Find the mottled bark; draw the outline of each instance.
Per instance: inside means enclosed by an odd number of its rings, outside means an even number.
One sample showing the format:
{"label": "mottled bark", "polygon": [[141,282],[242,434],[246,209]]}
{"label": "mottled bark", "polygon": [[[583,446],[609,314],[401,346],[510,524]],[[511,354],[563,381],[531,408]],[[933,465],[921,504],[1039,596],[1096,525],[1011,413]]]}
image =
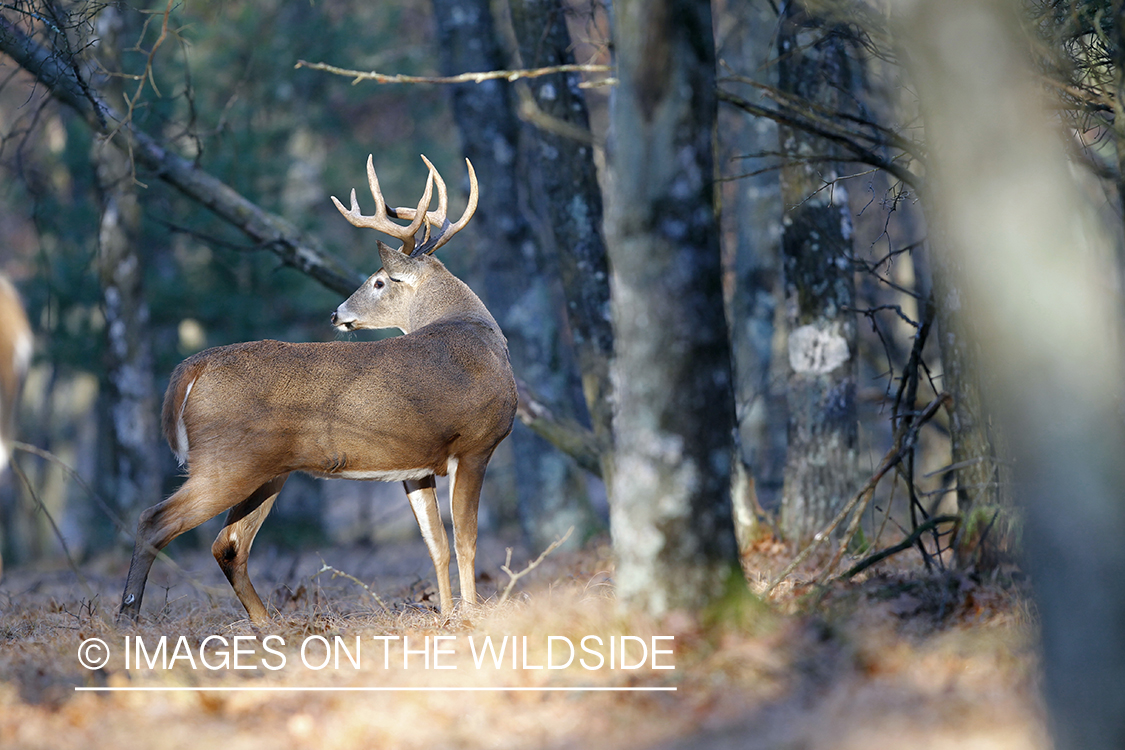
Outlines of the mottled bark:
{"label": "mottled bark", "polygon": [[[733,282],[726,290],[735,370],[735,398],[742,463],[754,482],[747,485],[763,508],[774,511],[779,505],[784,476],[787,435],[787,405],[784,388],[788,373],[784,331],[783,280],[780,247],[782,207],[777,171],[769,168],[774,158],[747,158],[747,154],[774,153],[778,142],[777,124],[766,118],[750,116],[730,108],[720,108],[720,167],[730,180],[724,184],[723,201],[724,235],[736,239],[724,258]],[[764,0],[739,0],[727,6],[731,16],[738,19],[723,41],[720,59],[741,61],[739,73],[761,83],[776,86],[776,65],[770,65],[778,13]],[[732,82],[726,85],[754,103],[767,104],[761,90]]]}
{"label": "mottled bark", "polygon": [[712,138],[716,115],[714,47],[709,3],[690,0],[620,0],[615,5],[615,30],[619,83],[612,106],[610,161],[613,185],[606,225],[612,275],[615,358],[613,365],[616,452],[611,514],[619,599],[654,613],[703,607],[723,590],[736,560],[730,501],[733,413],[730,348],[723,308],[719,238],[714,206]]}
{"label": "mottled bark", "polygon": [[[779,131],[781,150],[789,157],[780,174],[782,200],[786,211],[783,223],[782,250],[785,278],[789,365],[788,398],[789,417],[788,446],[781,514],[781,529],[786,537],[801,544],[826,525],[855,492],[858,479],[856,391],[857,355],[853,268],[850,260],[852,232],[843,185],[832,184],[836,177],[834,164],[816,158],[824,155],[826,143],[802,131],[781,127]],[[843,40],[830,28],[819,23],[798,4],[787,3],[778,36],[780,90],[836,111],[847,88],[848,64]]]}
{"label": "mottled bark", "polygon": [[1043,109],[1042,83],[1028,61],[1014,0],[953,0],[943,3],[899,0],[893,17],[903,54],[923,107],[936,211],[964,308],[973,312],[966,326],[987,373],[984,392],[1011,444],[1017,493],[1027,511],[1025,555],[1038,603],[1047,702],[1058,750],[1098,750],[1125,747],[1125,694],[1120,685],[1125,666],[1125,423],[1122,419],[1122,323],[1112,283],[1114,248],[1077,185],[1064,153],[1064,139],[1050,128],[1058,119]]}
{"label": "mottled bark", "polygon": [[[544,76],[528,83],[537,112],[528,133],[533,175],[537,175],[558,259],[558,265],[567,304],[567,312],[591,424],[602,447],[602,477],[611,477],[612,411],[609,370],[613,341],[609,304],[609,279],[602,225],[602,197],[597,177],[587,109],[578,73]],[[574,64],[562,0],[510,0],[512,19],[523,67],[532,68]],[[590,137],[587,141],[565,133],[570,131]],[[535,124],[546,117],[549,124]]]}
{"label": "mottled bark", "polygon": [[[517,155],[520,124],[513,107],[511,85],[504,80],[450,86],[453,111],[465,156],[473,162],[480,184],[480,200],[473,222],[478,237],[486,238],[477,257],[485,300],[507,337],[513,366],[533,388],[555,404],[566,404],[574,371],[561,331],[561,313],[553,297],[554,289],[542,247],[520,207]],[[518,510],[522,528],[534,545],[543,547],[575,525],[575,544],[587,536],[597,524],[585,490],[585,475],[571,459],[554,449],[541,438],[518,425],[509,439],[514,458]],[[487,0],[433,0],[442,73],[446,75],[506,68]]]}
{"label": "mottled bark", "polygon": [[[157,398],[155,394],[149,313],[143,287],[145,260],[138,247],[141,213],[134,181],[132,163],[127,154],[111,146],[105,139],[96,139],[93,158],[102,205],[99,225],[97,266],[105,318],[105,405],[109,438],[103,450],[112,467],[101,483],[108,497],[114,498],[118,509],[127,517],[159,500],[161,492]],[[98,19],[99,44],[97,53],[102,69],[112,71],[120,70],[119,45],[124,42],[124,22],[120,10],[113,5],[105,7]],[[123,97],[122,78],[113,76],[105,82],[102,91],[113,100]]]}

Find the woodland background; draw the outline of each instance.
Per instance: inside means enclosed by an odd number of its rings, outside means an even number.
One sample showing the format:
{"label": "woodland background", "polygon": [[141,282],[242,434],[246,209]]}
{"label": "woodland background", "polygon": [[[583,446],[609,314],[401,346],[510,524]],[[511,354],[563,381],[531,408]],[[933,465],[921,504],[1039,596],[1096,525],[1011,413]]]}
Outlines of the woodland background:
{"label": "woodland background", "polygon": [[[491,465],[482,505],[482,528],[537,553],[573,526],[572,548],[613,544],[617,597],[654,615],[703,610],[724,596],[729,571],[766,539],[779,539],[790,558],[835,520],[830,549],[805,579],[822,583],[880,550],[915,555],[920,573],[1006,578],[1022,548],[1038,592],[1049,700],[1055,702],[1061,746],[1110,747],[1125,729],[1125,693],[1112,689],[1124,666],[1121,533],[1120,319],[1123,42],[1120,2],[978,2],[614,2],[439,0],[369,3],[12,4],[0,7],[0,232],[0,269],[19,285],[38,341],[19,412],[20,441],[52,452],[84,481],[37,455],[20,453],[0,488],[0,548],[8,570],[109,564],[127,554],[137,513],[176,487],[180,475],[157,432],[159,397],[177,361],[204,347],[252,339],[331,340],[328,315],[374,266],[374,239],[346,225],[327,198],[361,186],[368,152],[393,205],[412,205],[422,184],[421,152],[462,192],[465,155],[482,181],[479,213],[441,258],[481,295],[506,332],[522,390],[520,422]],[[293,479],[259,538],[258,550],[384,545],[417,535],[398,486]],[[171,557],[209,546],[217,520],[171,545]],[[555,67],[555,72],[449,83],[459,73]]]}

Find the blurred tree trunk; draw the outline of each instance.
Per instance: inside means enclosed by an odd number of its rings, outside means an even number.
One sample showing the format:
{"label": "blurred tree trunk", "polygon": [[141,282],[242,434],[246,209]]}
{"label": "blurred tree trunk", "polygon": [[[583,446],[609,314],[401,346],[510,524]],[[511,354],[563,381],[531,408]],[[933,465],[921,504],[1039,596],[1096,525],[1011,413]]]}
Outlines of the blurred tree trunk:
{"label": "blurred tree trunk", "polygon": [[1058,750],[1103,750],[1125,747],[1125,693],[1120,686],[1125,664],[1125,427],[1122,417],[1122,322],[1113,282],[1114,249],[1075,180],[1076,171],[1063,154],[1064,138],[1047,126],[1059,121],[1042,107],[1044,93],[1038,73],[1029,63],[1016,3],[1005,0],[954,0],[941,4],[899,0],[894,18],[899,45],[921,99],[930,149],[936,211],[964,304],[972,313],[972,340],[988,370],[985,392],[1010,440],[1017,488],[1027,513],[1025,555],[1038,601],[1047,700]]}
{"label": "blurred tree trunk", "polygon": [[[777,509],[783,484],[787,438],[787,407],[784,385],[789,369],[784,350],[784,310],[780,246],[782,206],[777,172],[769,167],[774,161],[771,157],[751,158],[747,155],[775,152],[778,141],[777,124],[764,117],[747,117],[740,111],[720,108],[721,167],[724,171],[723,216],[724,234],[737,240],[725,260],[733,281],[726,290],[735,370],[735,399],[741,461],[736,467],[754,481],[735,482],[736,520],[742,513],[750,536],[754,531],[754,500],[767,510]],[[737,0],[727,5],[727,13],[735,21],[722,40],[719,58],[739,62],[739,73],[758,82],[776,86],[776,66],[770,64],[778,13],[764,0]],[[726,85],[757,105],[767,103],[760,89],[731,82]],[[752,541],[740,537],[740,545]]]}
{"label": "blurred tree trunk", "polygon": [[958,512],[962,517],[962,525],[954,542],[957,566],[964,568],[971,566],[988,571],[1012,557],[1018,536],[1018,526],[1011,493],[1007,489],[1006,472],[997,456],[998,425],[992,424],[982,395],[979,362],[982,356],[977,343],[969,335],[965,325],[976,318],[964,299],[959,280],[964,277],[956,258],[949,253],[940,229],[941,217],[929,206],[928,217],[935,229],[931,230],[931,271],[939,333],[938,340],[942,366],[941,388],[953,396],[953,406],[950,412],[951,461],[955,474]]}
{"label": "blurred tree trunk", "polygon": [[[780,174],[782,200],[785,207],[782,242],[789,334],[788,353],[790,368],[788,387],[789,439],[781,513],[781,530],[786,537],[802,544],[825,526],[855,492],[858,478],[856,391],[857,357],[854,274],[850,257],[852,232],[843,185],[831,183],[837,178],[833,164],[823,160],[827,143],[798,129],[779,127],[780,148],[788,156]],[[844,42],[831,26],[819,22],[798,3],[785,3],[778,38],[779,87],[783,92],[835,111],[847,107],[840,102],[849,87],[848,61]]]}
{"label": "blurred tree trunk", "polygon": [[[513,108],[510,85],[505,80],[451,86],[452,105],[465,156],[473,162],[480,184],[480,201],[474,221],[478,236],[485,238],[478,259],[486,302],[507,336],[513,366],[539,393],[555,404],[564,403],[572,391],[573,367],[561,333],[561,311],[555,304],[552,281],[539,242],[520,206],[517,156],[520,124]],[[598,526],[585,489],[585,474],[571,459],[519,424],[509,438],[514,456],[518,510],[522,528],[533,544],[542,548],[574,525],[576,545]],[[499,45],[488,0],[433,0],[442,71],[446,75],[506,68],[507,64]]]}
{"label": "blurred tree trunk", "polygon": [[[97,263],[105,322],[105,408],[108,415],[109,443],[103,447],[112,469],[100,484],[106,497],[113,498],[123,517],[133,518],[137,511],[161,500],[161,475],[159,461],[159,435],[148,310],[143,287],[145,261],[138,248],[141,214],[135,186],[132,162],[127,153],[112,146],[105,138],[97,138],[92,153],[101,201]],[[120,47],[128,43],[125,19],[118,6],[106,5],[97,19],[100,42],[96,53],[102,69],[113,72],[121,70]],[[109,76],[101,89],[110,100],[123,100],[123,77]]]}
{"label": "blurred tree trunk", "polygon": [[697,0],[619,0],[615,5],[615,31],[619,82],[612,105],[610,161],[613,181],[607,223],[613,289],[615,421],[616,453],[610,524],[617,558],[617,597],[657,615],[675,609],[698,610],[722,592],[737,564],[730,501],[733,413],[730,348],[723,306],[719,236],[714,204],[713,133],[716,119],[715,60],[710,3]]}
{"label": "blurred tree trunk", "polygon": [[[576,73],[561,73],[531,80],[527,96],[533,106],[529,136],[533,167],[527,173],[537,175],[552,233],[567,305],[568,318],[582,378],[583,391],[593,430],[602,448],[601,470],[608,489],[611,485],[612,403],[609,369],[613,348],[613,335],[609,307],[609,278],[602,226],[602,198],[593,157],[593,145],[585,99]],[[574,64],[562,0],[510,0],[512,19],[523,67],[530,68]]]}

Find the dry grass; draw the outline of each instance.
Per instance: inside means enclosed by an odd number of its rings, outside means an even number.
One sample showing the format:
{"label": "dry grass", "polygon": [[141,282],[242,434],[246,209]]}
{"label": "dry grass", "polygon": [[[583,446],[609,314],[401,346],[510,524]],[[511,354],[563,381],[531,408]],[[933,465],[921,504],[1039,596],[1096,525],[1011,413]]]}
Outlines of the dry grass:
{"label": "dry grass", "polygon": [[[379,594],[392,608],[384,612],[360,587],[344,578],[313,577],[321,561],[291,562],[287,589],[271,597],[283,612],[265,633],[251,629],[222,579],[205,572],[193,587],[157,569],[141,625],[120,632],[112,625],[112,611],[125,569],[121,560],[91,566],[86,575],[98,597],[93,603],[68,574],[13,572],[0,588],[0,746],[7,748],[259,748],[606,748],[635,747],[844,748],[1046,748],[1033,645],[1033,621],[1020,586],[1010,581],[977,582],[962,576],[929,576],[904,564],[820,595],[801,583],[778,588],[768,606],[743,602],[707,628],[686,615],[659,622],[620,610],[613,599],[610,563],[605,548],[574,554],[555,553],[523,581],[509,603],[486,603],[468,618],[444,621],[428,607],[427,587],[405,574],[394,584],[366,570],[362,555],[330,560],[334,567],[380,585]],[[676,669],[584,669],[576,662],[566,669],[525,669],[523,664],[476,668],[470,648],[485,636],[527,638],[526,666],[545,665],[547,637],[633,637],[673,636],[671,655],[660,655]],[[142,637],[148,645],[168,635],[170,652],[181,635],[192,649],[209,635],[284,639],[284,669],[192,669],[183,658],[171,669],[125,669],[122,639]],[[609,687],[672,686],[676,692],[112,692],[75,692],[75,686],[185,687]],[[310,669],[301,663],[299,645],[310,636],[361,642],[361,667]],[[457,669],[425,669],[418,654],[402,669],[402,650],[393,646],[389,670],[377,635],[409,638],[411,646],[445,635],[440,663]],[[115,651],[107,667],[91,672],[78,665],[78,645],[91,636],[101,638]],[[750,570],[777,571],[788,561],[784,548],[765,542],[747,562]],[[480,586],[487,595],[507,582],[496,565]],[[243,663],[280,660],[258,646]],[[185,567],[208,570],[203,556]],[[284,561],[265,552],[272,571]],[[324,652],[312,649],[307,656],[316,663]]]}

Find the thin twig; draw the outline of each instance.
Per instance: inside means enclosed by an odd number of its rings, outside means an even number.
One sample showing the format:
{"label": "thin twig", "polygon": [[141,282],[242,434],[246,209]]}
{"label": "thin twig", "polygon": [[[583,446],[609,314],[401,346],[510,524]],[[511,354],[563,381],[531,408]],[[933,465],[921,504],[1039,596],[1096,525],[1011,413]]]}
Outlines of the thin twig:
{"label": "thin twig", "polygon": [[957,523],[961,517],[954,515],[933,516],[921,524],[907,537],[897,544],[887,548],[866,558],[839,576],[841,580],[851,578],[871,566],[893,555],[906,550],[917,544],[923,534],[943,523]]}
{"label": "thin twig", "polygon": [[[71,467],[51,452],[20,441],[12,441],[11,448],[40,457],[57,465],[97,503],[105,514],[123,535],[135,541],[136,536],[102,497]],[[197,580],[165,553],[151,545],[146,545],[150,551],[165,564],[169,566],[184,580],[197,590],[209,595],[223,590],[206,584]]]}
{"label": "thin twig", "polygon": [[514,573],[510,568],[512,548],[506,548],[506,559],[505,564],[501,566],[501,570],[511,578],[498,601],[501,604],[506,602],[517,581],[532,571],[551,553],[565,542],[574,530],[574,526],[570,526],[562,537],[557,539],[548,546],[535,560],[531,562],[521,571]]}
{"label": "thin twig", "polygon": [[366,584],[356,577],[327,564],[322,560],[322,568],[312,577],[315,578],[325,572],[332,572],[332,578],[343,577],[357,584],[364,589],[364,591],[374,599],[385,612],[390,612],[389,608],[379,596]]}
{"label": "thin twig", "polygon": [[929,404],[919,417],[888,452],[875,473],[852,499],[841,510],[825,529],[815,535],[812,540],[768,587],[763,595],[768,597],[775,587],[803,562],[823,542],[827,540],[843,520],[862,502],[865,507],[870,500],[879,482],[886,473],[896,466],[913,447],[918,431],[937,411],[941,406],[952,402],[952,397],[946,393],[942,393]]}
{"label": "thin twig", "polygon": [[52,515],[38,496],[27,476],[17,461],[12,461],[10,465],[21,480],[37,506],[47,519],[60,545],[69,566],[86,592],[88,599],[94,599],[94,595],[85,576],[80,571],[71,554],[67,543]]}

